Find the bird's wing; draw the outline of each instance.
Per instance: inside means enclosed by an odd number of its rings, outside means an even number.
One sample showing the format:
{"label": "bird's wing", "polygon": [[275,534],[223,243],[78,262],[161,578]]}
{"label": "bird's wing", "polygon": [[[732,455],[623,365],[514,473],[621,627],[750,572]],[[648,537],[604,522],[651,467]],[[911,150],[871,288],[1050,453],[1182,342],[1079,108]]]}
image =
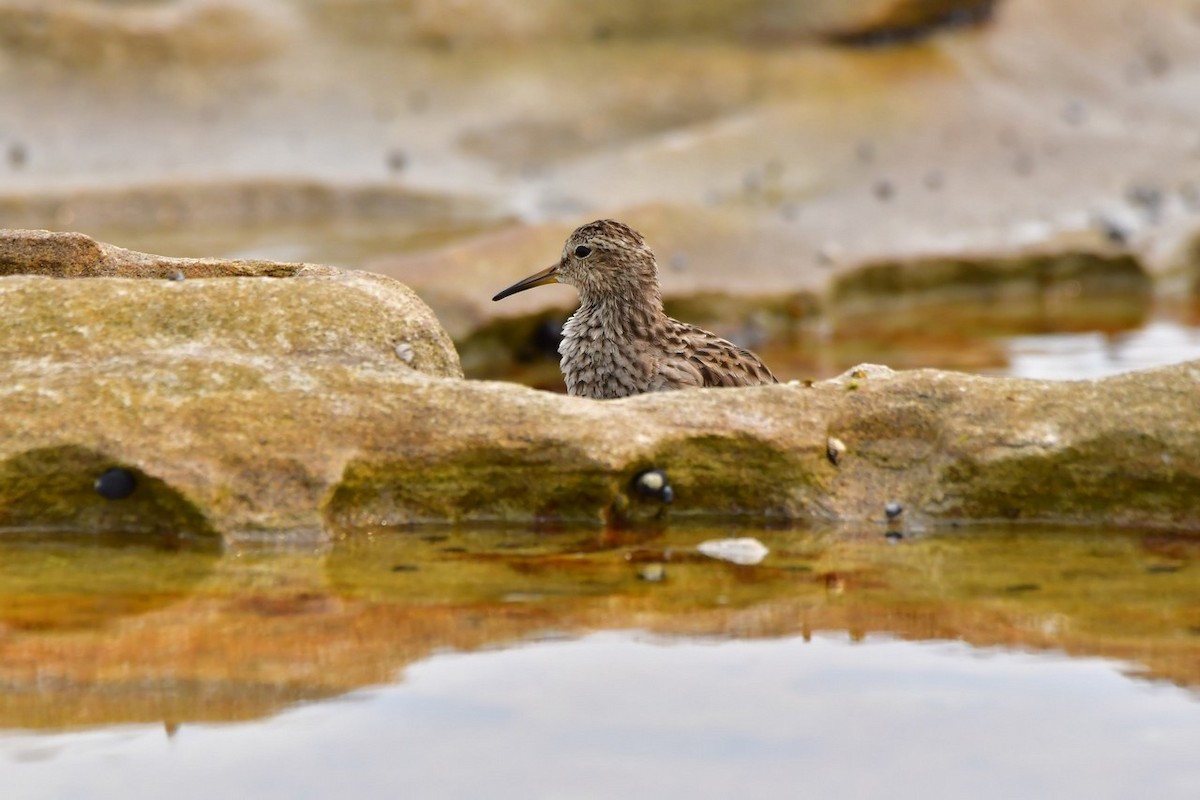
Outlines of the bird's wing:
{"label": "bird's wing", "polygon": [[655,373],[650,382],[650,391],[657,391],[667,389],[691,388],[702,387],[706,385],[704,376],[701,370],[685,356],[681,355],[677,357],[663,359],[658,365]]}
{"label": "bird's wing", "polygon": [[659,366],[658,374],[673,387],[724,387],[747,386],[777,383],[777,379],[756,355],[710,332],[677,322],[678,327],[671,338],[673,346],[669,355]]}
{"label": "bird's wing", "polygon": [[691,358],[700,370],[704,378],[704,386],[748,386],[777,383],[777,379],[756,355],[723,339],[714,339],[706,342],[693,353]]}

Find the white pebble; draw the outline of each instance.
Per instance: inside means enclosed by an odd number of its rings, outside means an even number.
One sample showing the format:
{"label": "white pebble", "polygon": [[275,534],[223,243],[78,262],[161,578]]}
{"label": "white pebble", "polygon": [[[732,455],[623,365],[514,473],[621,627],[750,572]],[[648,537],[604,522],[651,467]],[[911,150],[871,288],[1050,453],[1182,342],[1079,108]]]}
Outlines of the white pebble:
{"label": "white pebble", "polygon": [[722,560],[741,565],[751,565],[759,563],[768,555],[769,549],[756,539],[750,537],[707,540],[701,543],[696,547],[699,552],[711,558]]}

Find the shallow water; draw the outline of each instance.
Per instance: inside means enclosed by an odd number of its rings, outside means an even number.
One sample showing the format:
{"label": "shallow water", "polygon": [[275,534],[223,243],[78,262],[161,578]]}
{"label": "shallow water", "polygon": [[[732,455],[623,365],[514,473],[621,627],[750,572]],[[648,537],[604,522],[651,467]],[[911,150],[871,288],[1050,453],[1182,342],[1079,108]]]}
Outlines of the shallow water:
{"label": "shallow water", "polygon": [[1007,341],[1008,360],[1007,373],[1017,377],[1043,379],[1060,379],[1065,375],[1075,378],[1100,378],[1129,371],[1167,365],[1183,361],[1200,359],[1200,328],[1165,319],[1151,320],[1143,327],[1114,334],[1096,332],[1029,335],[1013,337]]}
{"label": "shallow water", "polygon": [[[852,528],[779,530],[683,526],[639,533],[454,529],[349,531],[330,545],[308,550],[252,548],[221,553],[182,542],[165,549],[148,540],[78,542],[64,534],[0,536],[0,769],[8,797],[325,797],[347,791],[363,797],[792,796],[798,789],[840,797],[1196,797],[1200,782],[1194,746],[1200,727],[1200,539],[1164,532],[989,526],[921,532],[881,523]],[[700,541],[730,535],[755,537],[771,550],[759,564],[734,564],[698,554]]]}
{"label": "shallow water", "polygon": [[1200,720],[1198,698],[1172,686],[1132,682],[1110,661],[973,649],[958,643],[913,643],[873,637],[857,644],[838,634],[747,642],[667,641],[627,634],[598,634],[571,641],[533,643],[500,651],[438,655],[411,666],[395,683],[358,691],[329,702],[289,709],[267,720],[237,725],[132,726],[0,739],[11,772],[8,786],[27,796],[114,798],[131,796],[292,798],[341,796],[349,785],[357,797],[782,797],[813,793],[846,798],[1195,797],[1200,785],[1193,747]]}

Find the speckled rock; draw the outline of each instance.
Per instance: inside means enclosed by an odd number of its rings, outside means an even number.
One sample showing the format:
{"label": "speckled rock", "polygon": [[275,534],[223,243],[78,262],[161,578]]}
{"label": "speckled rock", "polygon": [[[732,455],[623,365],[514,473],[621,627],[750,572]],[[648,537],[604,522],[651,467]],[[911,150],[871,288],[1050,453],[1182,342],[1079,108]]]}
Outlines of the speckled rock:
{"label": "speckled rock", "polygon": [[243,4],[209,0],[196,0],[184,3],[140,3],[124,4],[98,3],[91,0],[60,0],[54,3],[41,3],[24,0],[3,0],[0,4],[0,50],[89,69],[148,67],[185,64],[202,65],[255,63],[280,47],[278,19],[274,27]]}
{"label": "speckled rock", "polygon": [[[879,520],[888,501],[902,504],[906,526],[944,519],[1006,518],[1200,527],[1200,403],[1196,403],[1200,365],[1188,364],[1097,381],[1045,382],[863,367],[832,381],[730,390],[672,392],[603,403],[531,390],[514,384],[462,380],[453,347],[429,311],[402,284],[369,274],[279,264],[281,279],[236,277],[175,280],[114,278],[66,279],[13,274],[0,280],[0,524],[205,533],[235,538],[251,535],[320,537],[346,526],[456,521],[567,522],[610,524],[728,514],[786,520]],[[85,236],[10,236],[40,270],[61,252],[95,252]],[[108,500],[93,491],[95,478],[112,467],[127,470],[137,484],[129,498]],[[652,468],[663,470],[674,492],[671,504],[651,503],[634,486],[635,477]],[[157,258],[96,245],[116,271],[126,260],[136,270]],[[842,443],[836,462],[828,457],[831,438]],[[241,269],[206,262],[215,275]]]}
{"label": "speckled rock", "polygon": [[[340,463],[322,458],[321,417],[369,416],[357,407],[374,403],[369,394],[345,405],[340,398],[359,394],[361,376],[462,377],[456,352],[427,306],[400,283],[380,276],[311,265],[160,258],[121,250],[73,233],[3,232],[0,241],[0,403],[0,526],[77,526],[84,529],[139,529],[190,532],[311,527],[324,490],[340,476]],[[93,492],[93,481],[108,468],[126,468],[138,485],[130,498],[111,502]],[[332,447],[355,448],[347,441],[327,440]],[[106,276],[62,280],[47,275]]]}
{"label": "speckled rock", "polygon": [[98,241],[82,233],[33,230],[0,229],[0,275],[34,275],[58,278],[86,278],[109,277],[175,279],[224,277],[281,277],[326,275],[331,276],[341,273],[336,268],[319,265],[253,260],[200,259],[165,257],[136,252]]}

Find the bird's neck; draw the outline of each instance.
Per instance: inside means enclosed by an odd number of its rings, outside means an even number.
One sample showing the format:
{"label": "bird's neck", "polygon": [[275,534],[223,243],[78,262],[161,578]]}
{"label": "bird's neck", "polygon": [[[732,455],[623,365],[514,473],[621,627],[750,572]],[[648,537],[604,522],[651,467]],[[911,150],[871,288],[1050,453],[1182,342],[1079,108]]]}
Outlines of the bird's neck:
{"label": "bird's neck", "polygon": [[657,285],[638,287],[631,291],[609,291],[602,293],[580,292],[580,307],[574,317],[588,327],[601,330],[606,334],[622,338],[636,338],[652,335],[664,326],[667,318],[663,309],[660,291]]}

